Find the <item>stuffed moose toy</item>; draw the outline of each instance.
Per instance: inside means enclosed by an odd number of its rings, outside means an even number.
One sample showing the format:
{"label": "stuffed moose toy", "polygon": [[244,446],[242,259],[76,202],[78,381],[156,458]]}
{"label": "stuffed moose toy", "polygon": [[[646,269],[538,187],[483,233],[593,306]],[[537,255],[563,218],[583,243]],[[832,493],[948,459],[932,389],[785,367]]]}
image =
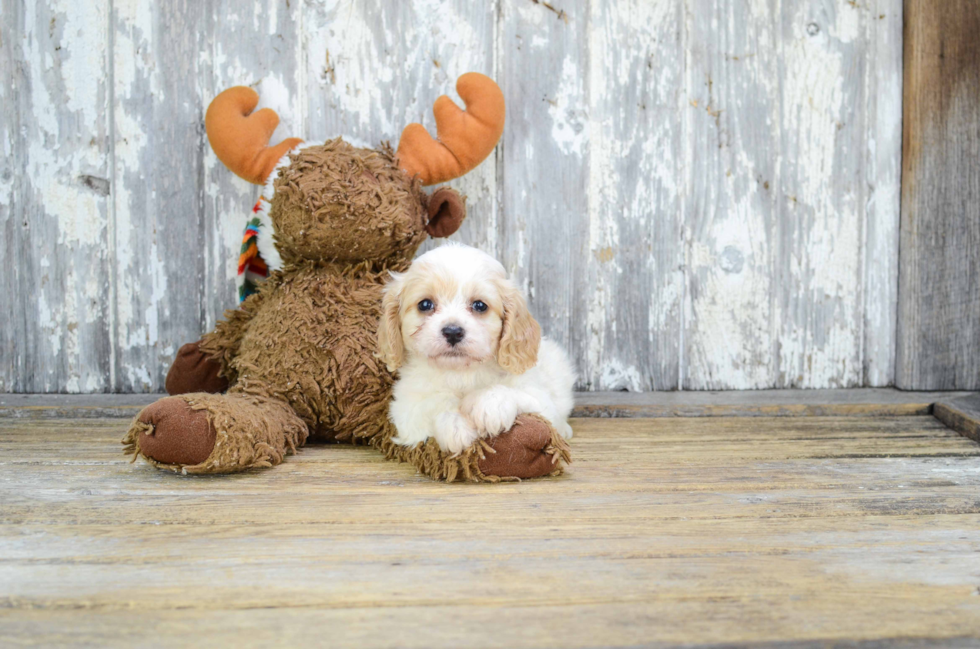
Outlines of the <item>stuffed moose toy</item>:
{"label": "stuffed moose toy", "polygon": [[270,109],[255,111],[259,96],[249,88],[235,87],[222,92],[207,109],[206,132],[217,157],[238,176],[266,187],[256,208],[268,219],[273,235],[262,252],[280,267],[201,341],[182,346],[165,382],[169,395],[140,411],[122,442],[134,459],[140,455],[157,467],[188,473],[228,473],[278,464],[309,440],[370,444],[388,458],[408,462],[433,479],[487,481],[558,475],[569,458],[567,445],[544,419],[523,414],[509,431],[451,456],[432,439],[411,448],[393,443],[396,433],[387,415],[393,376],[376,354],[383,288],[391,271],[405,271],[426,236],[445,237],[457,231],[465,215],[465,201],[455,190],[443,186],[427,196],[421,186],[445,182],[471,171],[492,152],[504,128],[504,99],[496,83],[481,74],[468,73],[459,78],[456,89],[467,107],[463,111],[444,95],[433,104],[439,139],[433,139],[419,123],[405,127],[396,153],[385,143],[376,149],[354,147],[340,138],[313,145],[294,138],[268,146],[279,117]]}

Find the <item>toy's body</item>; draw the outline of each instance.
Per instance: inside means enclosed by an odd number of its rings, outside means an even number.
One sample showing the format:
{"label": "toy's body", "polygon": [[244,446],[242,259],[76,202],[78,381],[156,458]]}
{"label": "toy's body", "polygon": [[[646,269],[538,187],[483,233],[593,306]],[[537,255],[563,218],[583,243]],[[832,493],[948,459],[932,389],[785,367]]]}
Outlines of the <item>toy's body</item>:
{"label": "toy's body", "polygon": [[[373,360],[377,336],[358,318],[350,318],[351,313],[363,314],[368,321],[379,318],[381,293],[387,274],[364,263],[358,267],[338,269],[326,264],[310,264],[299,267],[288,266],[281,272],[274,272],[260,295],[247,304],[251,317],[245,322],[223,323],[202,341],[201,349],[215,358],[229,351],[225,373],[236,378],[229,393],[255,393],[274,396],[282,400],[303,420],[311,440],[349,441],[355,438],[367,439],[375,435],[384,423],[385,401],[376,399],[377,395],[388,396],[393,379],[383,364]],[[337,304],[345,304],[343,311],[336,308]]]}
{"label": "toy's body", "polygon": [[[410,448],[391,443],[396,431],[386,416],[394,377],[376,356],[382,290],[390,271],[404,271],[427,235],[447,236],[457,229],[466,212],[461,197],[445,187],[428,196],[421,191],[422,181],[452,177],[479,163],[492,149],[502,129],[502,96],[494,106],[496,85],[481,75],[465,75],[458,86],[473,115],[436,103],[437,123],[451,122],[442,144],[428,154],[414,125],[406,129],[397,156],[390,148],[358,149],[339,139],[295,149],[299,141],[287,141],[288,147],[264,147],[275,124],[263,111],[249,115],[257,99],[246,89],[231,89],[215,100],[208,114],[208,133],[217,154],[237,173],[256,182],[268,177],[269,216],[281,268],[209,335],[181,350],[166,383],[171,396],[146,408],[134,422],[125,440],[128,450],[160,466],[191,473],[224,473],[277,464],[309,439],[370,443],[390,458],[410,461],[421,471],[436,478],[486,480],[560,473],[560,458],[568,459],[565,444],[548,423],[525,415],[510,432],[454,455],[442,452],[433,440]],[[476,153],[468,149],[464,135],[489,127],[491,144],[476,142]],[[490,106],[469,106],[490,94]],[[255,119],[267,134],[254,136]],[[499,112],[499,129],[490,117]]]}

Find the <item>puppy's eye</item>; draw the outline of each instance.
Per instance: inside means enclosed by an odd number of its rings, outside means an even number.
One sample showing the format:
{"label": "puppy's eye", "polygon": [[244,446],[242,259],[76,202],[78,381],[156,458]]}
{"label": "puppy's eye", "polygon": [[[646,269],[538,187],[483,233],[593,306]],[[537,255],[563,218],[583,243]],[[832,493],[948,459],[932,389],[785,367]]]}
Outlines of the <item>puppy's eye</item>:
{"label": "puppy's eye", "polygon": [[417,306],[419,311],[424,312],[431,311],[434,307],[434,303],[429,299],[424,299],[419,302]]}
{"label": "puppy's eye", "polygon": [[486,312],[488,308],[487,304],[480,300],[476,300],[471,305],[473,310],[480,313]]}

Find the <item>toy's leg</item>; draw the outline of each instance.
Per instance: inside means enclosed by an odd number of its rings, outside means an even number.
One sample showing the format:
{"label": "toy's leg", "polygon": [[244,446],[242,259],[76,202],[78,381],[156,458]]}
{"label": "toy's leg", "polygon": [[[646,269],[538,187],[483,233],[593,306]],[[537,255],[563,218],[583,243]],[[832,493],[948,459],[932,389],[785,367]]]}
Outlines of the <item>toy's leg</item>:
{"label": "toy's leg", "polygon": [[393,431],[381,436],[376,443],[389,459],[396,459],[412,463],[420,472],[433,478],[448,481],[492,481],[522,479],[561,475],[565,464],[571,461],[568,444],[547,420],[537,415],[525,414],[519,416],[510,430],[490,439],[481,439],[461,453],[453,455],[443,451],[433,438],[411,448],[392,443]]}
{"label": "toy's leg", "polygon": [[478,465],[480,472],[486,476],[494,476],[500,478],[534,478],[549,475],[560,475],[563,470],[563,464],[571,461],[568,444],[558,433],[548,421],[538,415],[519,415],[513,427],[507,432],[485,441],[491,451],[484,450],[483,456]]}
{"label": "toy's leg", "polygon": [[201,351],[200,341],[183,345],[178,352],[166,378],[165,387],[168,394],[176,395],[199,392],[212,393],[222,393],[229,387],[229,383],[224,377],[220,376],[221,366],[220,362]]}
{"label": "toy's leg", "polygon": [[268,467],[281,463],[286,455],[294,452],[307,440],[308,428],[286,403],[273,399],[242,394],[220,395],[193,393],[162,399],[144,409],[135,419],[123,441],[127,453],[142,456],[156,466],[191,473],[231,473],[257,467]]}

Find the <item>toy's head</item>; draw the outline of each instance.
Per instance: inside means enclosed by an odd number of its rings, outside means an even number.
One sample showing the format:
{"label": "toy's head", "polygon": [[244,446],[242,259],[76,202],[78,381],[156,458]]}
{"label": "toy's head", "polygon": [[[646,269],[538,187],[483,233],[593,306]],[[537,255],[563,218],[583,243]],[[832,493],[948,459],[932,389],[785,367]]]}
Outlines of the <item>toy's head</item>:
{"label": "toy's head", "polygon": [[465,216],[464,199],[454,190],[444,187],[427,196],[421,186],[445,182],[469,172],[491,153],[503,131],[504,99],[495,82],[475,72],[459,78],[456,89],[468,108],[463,112],[445,95],[433,105],[439,136],[435,141],[420,124],[411,124],[404,130],[396,153],[386,143],[375,149],[354,147],[340,138],[311,146],[293,137],[271,147],[267,143],[280,120],[270,108],[253,112],[259,96],[249,88],[237,87],[224,91],[211,103],[206,116],[206,130],[215,153],[229,169],[250,182],[266,184],[276,247],[284,262],[319,260],[353,263],[371,261],[396,266],[410,259],[427,235],[446,238],[458,229]]}

